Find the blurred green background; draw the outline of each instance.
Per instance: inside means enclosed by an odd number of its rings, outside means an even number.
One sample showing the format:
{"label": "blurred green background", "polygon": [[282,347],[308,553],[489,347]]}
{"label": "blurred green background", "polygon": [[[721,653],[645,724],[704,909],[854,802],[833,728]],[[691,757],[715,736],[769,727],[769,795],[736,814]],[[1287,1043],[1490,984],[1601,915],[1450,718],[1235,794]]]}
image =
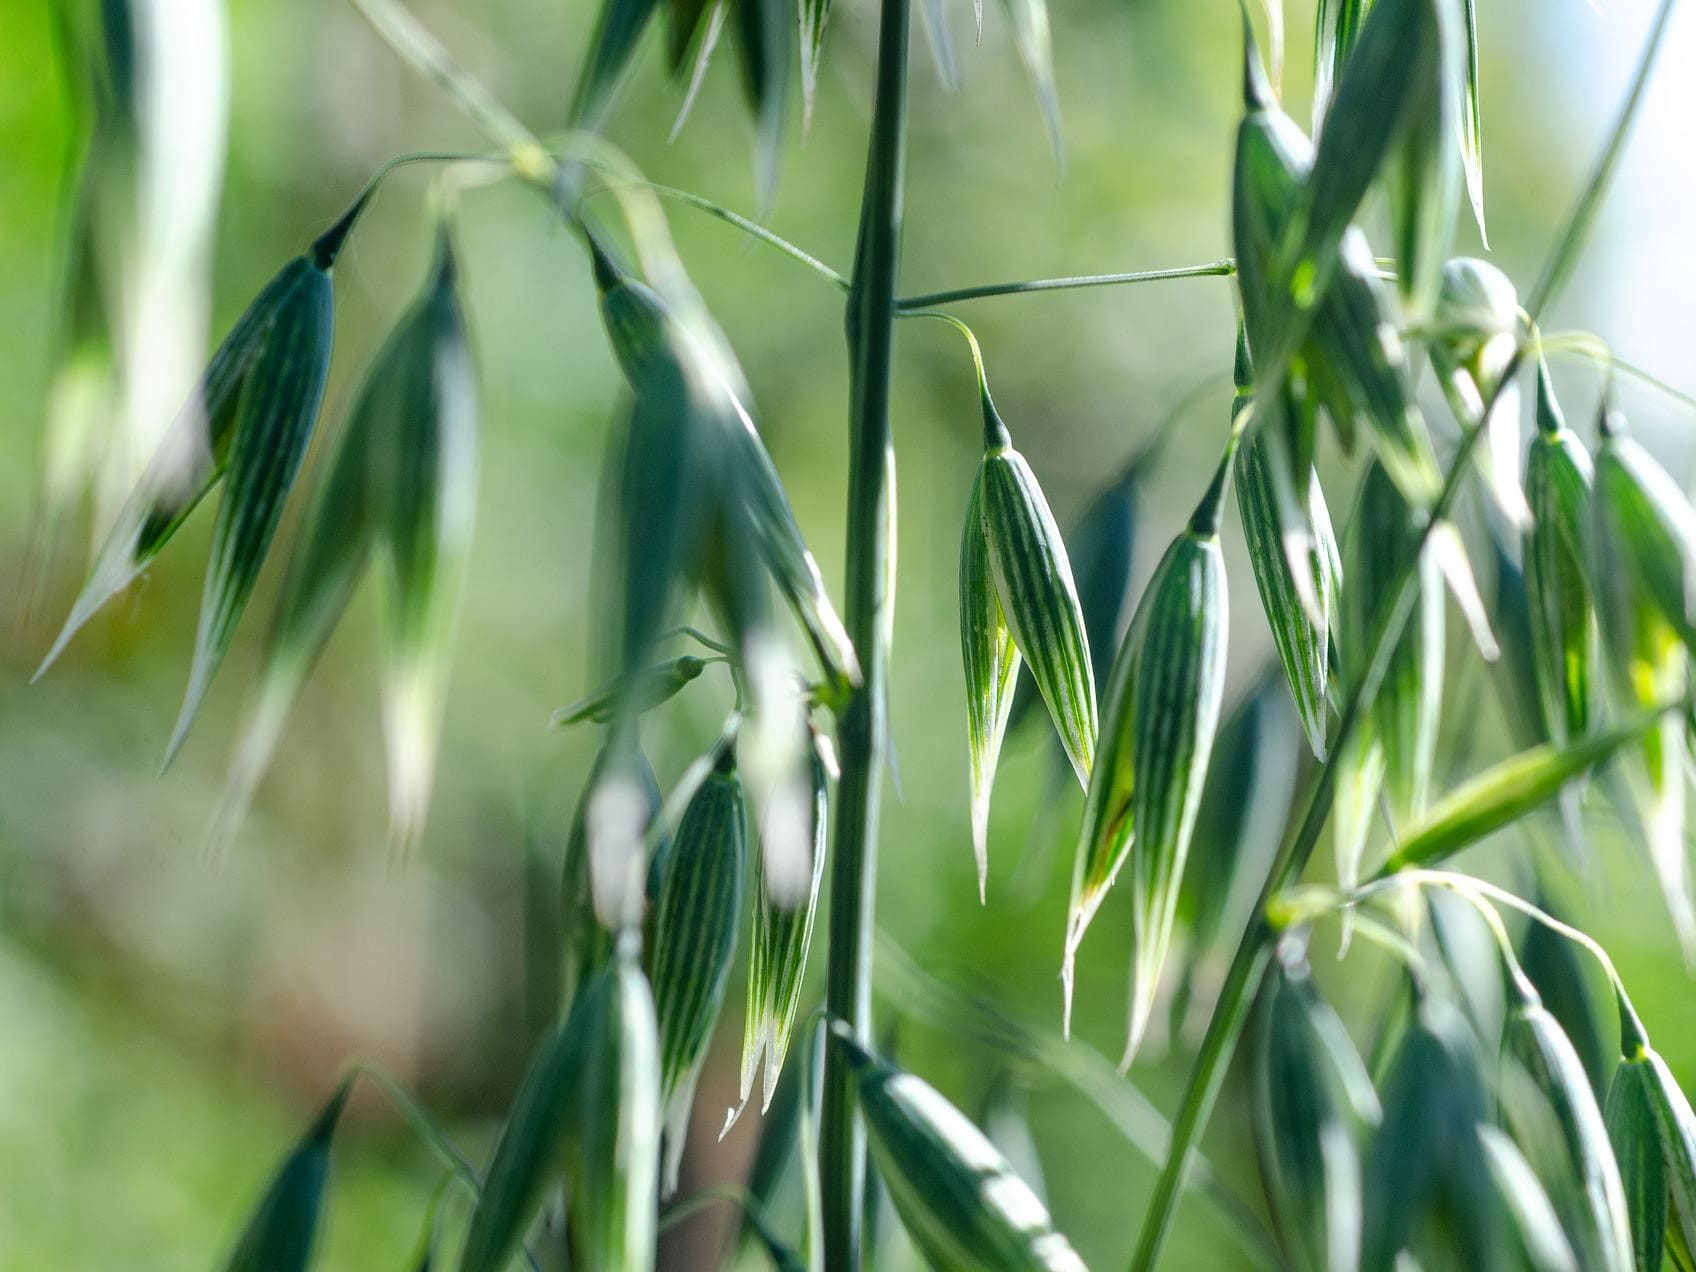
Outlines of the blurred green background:
{"label": "blurred green background", "polygon": [[[200,850],[279,573],[274,562],[189,747],[163,778],[156,771],[187,668],[210,520],[204,513],[37,686],[27,682],[75,592],[87,539],[81,526],[44,580],[32,555],[42,419],[53,351],[73,112],[50,34],[50,3],[0,5],[0,586],[0,1268],[173,1268],[211,1265],[349,1056],[375,1057],[409,1083],[479,1162],[554,999],[558,859],[594,737],[544,731],[550,710],[586,692],[593,490],[619,391],[580,246],[538,198],[508,183],[465,194],[460,235],[483,405],[483,469],[476,543],[431,824],[415,859],[389,859],[376,693],[374,604],[362,595],[306,689],[256,806],[227,861],[209,865]],[[1234,4],[1074,0],[1052,13],[1067,153],[1058,167],[996,6],[974,46],[968,5],[949,5],[962,83],[946,92],[916,37],[904,292],[1005,279],[1198,263],[1228,254],[1227,186],[1240,71]],[[1058,961],[1076,791],[1050,785],[1048,743],[1034,724],[1011,739],[995,801],[988,907],[978,907],[968,832],[954,566],[980,425],[960,339],[935,323],[901,326],[893,423],[899,452],[899,601],[891,699],[901,779],[884,812],[879,924],[920,963],[1047,1034],[1059,1030]],[[214,257],[214,337],[393,152],[484,143],[339,0],[231,0],[231,140]],[[979,332],[1001,410],[1066,524],[1189,389],[1229,370],[1234,320],[1228,282],[1210,279],[972,302],[958,310]],[[1491,258],[1526,288],[1629,76],[1650,6],[1492,0],[1480,5]],[[840,581],[846,444],[841,297],[794,264],[681,207],[670,214],[680,253],[749,372],[761,425],[832,587]],[[1681,13],[1599,236],[1550,325],[1588,327],[1689,391],[1696,260],[1684,222],[1695,191],[1689,148],[1696,15]],[[868,106],[873,6],[845,0],[835,10],[810,136],[793,119],[772,227],[844,270],[851,256]],[[1644,862],[1616,836],[1596,834],[1586,877],[1566,879],[1569,909],[1613,950],[1659,1045],[1687,1083],[1696,1083],[1696,1002]],[[400,1116],[367,1090],[338,1138],[324,1267],[405,1267],[439,1172]],[[414,10],[528,122],[543,132],[562,120],[593,13],[587,0],[419,1]],[[1057,1221],[1092,1267],[1126,1259],[1153,1172],[1088,1100],[1036,1082],[1028,1106]],[[612,133],[651,177],[751,211],[750,134],[727,44],[680,139],[663,143],[678,103],[651,36]],[[426,178],[409,171],[388,182],[337,268],[338,341],[324,418],[336,421],[357,374],[427,265]],[[1186,414],[1143,501],[1135,572],[1141,580],[1203,485],[1225,432],[1227,388]],[[734,1098],[741,972],[699,1098],[685,1187],[736,1179],[754,1148],[757,1117],[714,1143],[721,1110]],[[998,1053],[946,1027],[889,1014],[897,1054],[975,1115],[1001,1074]],[[1078,1038],[1116,1058],[1122,1041],[1127,933],[1111,899],[1080,964]],[[1498,708],[1457,625],[1447,723],[1463,770],[1504,752]],[[709,672],[650,731],[655,764],[667,784],[715,730],[729,687]],[[1232,696],[1255,682],[1271,651],[1239,541],[1230,531]],[[1323,932],[1321,970],[1369,1038],[1388,970],[1370,950],[1333,966]],[[1683,478],[1692,412],[1624,385],[1639,430]],[[1169,1266],[1232,1266],[1240,1258],[1208,1211],[1193,1202],[1177,1229]],[[1245,1107],[1228,1095],[1206,1150],[1257,1204]],[[1287,94],[1297,119],[1306,115],[1311,9],[1291,6]],[[723,1213],[678,1229],[664,1265],[710,1267]],[[1169,1109],[1187,1069],[1184,1043],[1132,1076]],[[1571,419],[1589,419],[1595,373],[1557,365]],[[1518,838],[1474,854],[1479,869],[1526,853]],[[1326,469],[1335,514],[1349,508],[1349,471]],[[893,1239],[879,1266],[911,1258]],[[1468,221],[1456,250],[1480,250]]]}

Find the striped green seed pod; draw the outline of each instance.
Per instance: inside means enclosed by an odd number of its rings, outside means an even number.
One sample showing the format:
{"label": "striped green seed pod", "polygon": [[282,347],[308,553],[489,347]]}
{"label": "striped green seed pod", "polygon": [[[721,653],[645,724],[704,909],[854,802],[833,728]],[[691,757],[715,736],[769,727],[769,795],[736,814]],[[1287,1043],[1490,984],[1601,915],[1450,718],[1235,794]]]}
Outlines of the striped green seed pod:
{"label": "striped green seed pod", "polygon": [[1008,630],[1040,690],[1081,785],[1087,785],[1095,751],[1098,723],[1093,670],[1083,617],[1064,540],[1028,462],[1011,444],[1004,427],[1000,427],[986,398],[986,441],[991,441],[982,461],[978,501],[990,570]]}
{"label": "striped green seed pod", "polygon": [[[1382,752],[1386,786],[1394,816],[1403,820],[1421,813],[1429,798],[1443,688],[1444,650],[1444,599],[1436,554],[1428,551],[1420,556],[1417,608],[1396,645],[1371,713],[1371,736]],[[1343,593],[1343,651],[1358,660],[1368,650],[1382,608],[1390,603],[1405,562],[1419,541],[1417,517],[1380,463],[1368,467],[1350,525],[1346,587]],[[1364,669],[1345,661],[1351,677],[1359,677]]]}
{"label": "striped green seed pod", "polygon": [[1076,950],[1107,890],[1128,860],[1131,866],[1133,951],[1131,1004],[1126,1063],[1132,1058],[1150,1018],[1171,934],[1181,881],[1220,714],[1227,647],[1228,608],[1223,558],[1218,537],[1219,516],[1232,455],[1230,449],[1185,530],[1173,541],[1146,590],[1110,673],[1104,742],[1089,785],[1076,856],[1062,977],[1068,1028]]}
{"label": "striped green seed pod", "polygon": [[352,1079],[343,1080],[297,1146],[282,1163],[225,1265],[226,1272],[305,1272],[311,1261],[328,1177],[331,1140],[348,1097]]}
{"label": "striped green seed pod", "polygon": [[[1644,709],[1682,697],[1690,682],[1692,627],[1686,611],[1696,591],[1685,575],[1696,570],[1696,514],[1665,470],[1625,431],[1624,419],[1604,405],[1592,500],[1592,581],[1614,707]],[[1696,949],[1696,910],[1692,907],[1688,864],[1683,841],[1686,793],[1683,722],[1672,713],[1646,735],[1637,762],[1627,767],[1624,782],[1641,825],[1673,923],[1688,955]]]}
{"label": "striped green seed pod", "polygon": [[592,236],[590,242],[608,338],[637,398],[625,458],[626,669],[641,664],[687,566],[688,546],[716,511],[734,533],[747,534],[793,610],[824,670],[838,687],[859,682],[858,660],[748,409],[746,383],[724,339],[703,313],[685,318],[654,289],[622,272]]}
{"label": "striped green seed pod", "polygon": [[872,1153],[904,1226],[932,1267],[948,1272],[1083,1272],[1084,1265],[1063,1234],[1056,1232],[1044,1203],[979,1129],[929,1084],[871,1056],[857,1043],[844,1024],[835,1025],[833,1038],[854,1076]]}
{"label": "striped green seed pod", "polygon": [[617,1272],[653,1266],[657,1233],[659,1150],[661,1131],[660,1062],[654,998],[637,962],[633,943],[628,942],[585,990],[570,1022],[577,1052],[563,1148],[572,1249],[570,1266],[590,1272]]}
{"label": "striped green seed pod", "polygon": [[1310,320],[1297,321],[1285,297],[1276,294],[1279,251],[1314,165],[1314,147],[1276,103],[1265,82],[1251,36],[1245,46],[1245,117],[1239,129],[1233,187],[1233,233],[1249,348],[1268,374],[1261,381],[1262,392],[1283,380],[1289,357],[1300,351],[1345,443],[1352,444],[1356,414],[1365,417],[1372,430],[1376,451],[1409,500],[1423,506],[1434,498],[1441,481],[1428,433],[1407,389],[1406,355],[1394,302],[1378,278],[1371,247],[1358,228],[1342,230],[1331,254],[1331,278]]}
{"label": "striped green seed pod", "polygon": [[1246,545],[1262,603],[1289,689],[1311,749],[1321,761],[1327,756],[1328,689],[1331,663],[1330,647],[1341,569],[1336,539],[1317,475],[1311,469],[1297,531],[1318,613],[1303,602],[1301,585],[1290,563],[1285,518],[1281,509],[1271,444],[1263,431],[1268,425],[1264,420],[1247,435],[1237,458],[1234,480]]}
{"label": "striped green seed pod", "polygon": [[380,356],[370,391],[384,396],[374,407],[371,486],[377,552],[385,587],[383,714],[390,787],[390,823],[393,842],[403,850],[416,844],[429,802],[447,692],[450,663],[469,558],[476,503],[478,463],[477,390],[463,312],[458,297],[457,268],[445,221],[439,228],[435,263],[429,283]]}
{"label": "striped green seed pod", "polygon": [[1566,743],[1589,730],[1595,713],[1595,671],[1599,656],[1596,612],[1588,577],[1591,548],[1593,466],[1587,450],[1564,423],[1545,362],[1538,361],[1537,429],[1527,456],[1525,485],[1533,519],[1525,537],[1525,590],[1531,620],[1532,660],[1548,739]]}
{"label": "striped green seed pod", "polygon": [[[1583,1257],[1583,1266],[1613,1272],[1631,1272],[1633,1265],[1630,1227],[1624,1188],[1602,1112],[1579,1056],[1554,1016],[1536,1000],[1520,1002],[1511,1012],[1504,1028],[1504,1075],[1502,1105],[1517,1140],[1532,1153],[1532,1161],[1563,1218],[1569,1241]],[[1509,1075],[1524,1075],[1525,1085],[1517,1088],[1509,1080]]]}
{"label": "striped green seed pod", "polygon": [[1387,1268],[1394,1266],[1401,1251],[1412,1250],[1422,1266],[1506,1266],[1508,1235],[1478,1128],[1487,1121],[1487,1100],[1471,1031],[1457,1006],[1428,996],[1419,1002],[1382,1089],[1383,1120],[1369,1150],[1364,1177],[1365,1212],[1360,1267]]}
{"label": "striped green seed pod", "polygon": [[254,301],[225,338],[116,519],[65,624],[36,675],[40,676],[93,614],[144,570],[214,485],[227,478],[215,523],[187,692],[167,749],[167,763],[182,744],[249,600],[312,435],[328,372],[333,332],[333,299],[329,273],[364,200],[360,200],[303,255],[290,262]]}
{"label": "striped green seed pod", "polygon": [[814,926],[826,855],[828,788],[826,765],[815,739],[809,755],[811,854],[810,885],[801,904],[784,904],[769,891],[763,851],[756,858],[753,915],[739,1100],[748,1101],[763,1055],[762,1115],[770,1108],[790,1042],[798,1007]]}
{"label": "striped green seed pod", "polygon": [[1282,969],[1268,992],[1262,1019],[1263,1050],[1255,1081],[1257,1139],[1282,1244],[1294,1267],[1321,1270],[1359,1267],[1362,1213],[1361,1146],[1364,1133],[1379,1122],[1381,1111],[1368,1074],[1340,1019],[1318,994],[1304,961],[1297,952],[1281,951]]}
{"label": "striped green seed pod", "polygon": [[1648,1067],[1649,1103],[1654,1116],[1671,1204],[1668,1214],[1668,1244],[1684,1251],[1688,1266],[1688,1252],[1696,1247],[1696,1113],[1665,1061],[1652,1047],[1644,1045],[1641,1059]]}
{"label": "striped green seed pod", "polygon": [[1440,383],[1457,419],[1467,428],[1483,421],[1484,445],[1473,450],[1474,459],[1502,516],[1516,528],[1528,527],[1532,516],[1520,478],[1520,402],[1517,381],[1502,382],[1503,374],[1516,363],[1519,301],[1511,281],[1498,269],[1484,261],[1463,257],[1445,263],[1429,352]]}
{"label": "striped green seed pod", "polygon": [[1022,658],[1006,622],[991,572],[981,507],[985,473],[980,468],[968,504],[960,552],[959,593],[961,643],[967,698],[967,722],[972,831],[981,902],[986,891],[988,815],[995,773],[1013,702]]}
{"label": "striped green seed pod", "polygon": [[220,847],[234,834],[275,747],[295,698],[375,554],[385,560],[384,720],[388,749],[392,843],[404,852],[420,834],[432,779],[446,675],[474,508],[476,480],[475,393],[462,313],[455,295],[455,268],[444,225],[432,273],[420,298],[391,334],[364,377],[290,569],[267,646],[261,684],[214,823],[213,844]]}
{"label": "striped green seed pod", "polygon": [[1665,1159],[1662,1150],[1653,1090],[1655,1081],[1651,1066],[1642,1052],[1620,1060],[1608,1089],[1605,1108],[1606,1127],[1621,1175],[1636,1267],[1641,1272],[1655,1272],[1662,1267],[1670,1200]]}
{"label": "striped green seed pod", "polygon": [[1623,561],[1641,592],[1690,648],[1696,649],[1696,509],[1663,467],[1627,432],[1623,416],[1605,405],[1600,425],[1603,441],[1597,458],[1595,480],[1597,514],[1603,533],[1624,547]]}
{"label": "striped green seed pod", "polygon": [[665,1124],[665,1192],[675,1188],[696,1082],[721,1006],[737,942],[743,902],[747,842],[742,788],[727,750],[686,808],[659,883],[655,912],[651,976],[659,1029],[660,1092]]}

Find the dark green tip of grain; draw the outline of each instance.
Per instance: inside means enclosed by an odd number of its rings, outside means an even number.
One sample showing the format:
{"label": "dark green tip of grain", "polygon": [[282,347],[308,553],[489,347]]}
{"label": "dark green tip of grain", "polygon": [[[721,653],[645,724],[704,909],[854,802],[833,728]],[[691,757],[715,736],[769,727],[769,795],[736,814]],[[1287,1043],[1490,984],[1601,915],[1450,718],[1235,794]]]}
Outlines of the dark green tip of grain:
{"label": "dark green tip of grain", "polygon": [[318,269],[327,272],[332,268],[352,228],[368,203],[375,188],[368,186],[333,225],[315,240],[310,249],[311,260]]}
{"label": "dark green tip of grain", "polygon": [[1251,113],[1271,108],[1274,101],[1246,6],[1241,6],[1244,44],[1244,101],[1245,111]]}
{"label": "dark green tip of grain", "polygon": [[584,225],[582,230],[591,254],[596,285],[603,296],[627,281],[627,277],[603,246],[596,234]]}
{"label": "dark green tip of grain", "polygon": [[438,222],[436,235],[435,284],[439,290],[450,290],[457,284],[458,270],[457,256],[454,252],[448,219],[444,217]]}
{"label": "dark green tip of grain", "polygon": [[986,450],[1009,447],[1013,444],[1010,433],[996,410],[986,383],[980,383],[984,429],[984,444]]}
{"label": "dark green tip of grain", "polygon": [[1620,1035],[1620,1052],[1622,1059],[1629,1061],[1638,1058],[1649,1045],[1646,1031],[1632,1004],[1622,991],[1616,990],[1616,995]]}
{"label": "dark green tip of grain", "polygon": [[1252,388],[1252,361],[1246,335],[1246,324],[1239,322],[1236,338],[1233,371],[1233,381],[1239,396]]}
{"label": "dark green tip of grain", "polygon": [[304,1142],[315,1145],[328,1146],[347,1102],[356,1077],[355,1073],[348,1073],[306,1134]]}
{"label": "dark green tip of grain", "polygon": [[1189,531],[1199,537],[1208,538],[1217,536],[1221,525],[1225,488],[1237,448],[1238,435],[1233,432],[1225,451],[1207,488],[1193,513],[1189,523]]}
{"label": "dark green tip of grain", "polygon": [[1551,375],[1545,358],[1539,353],[1537,367],[1537,396],[1535,416],[1539,433],[1544,436],[1552,436],[1560,432],[1565,426],[1564,417],[1554,393]]}

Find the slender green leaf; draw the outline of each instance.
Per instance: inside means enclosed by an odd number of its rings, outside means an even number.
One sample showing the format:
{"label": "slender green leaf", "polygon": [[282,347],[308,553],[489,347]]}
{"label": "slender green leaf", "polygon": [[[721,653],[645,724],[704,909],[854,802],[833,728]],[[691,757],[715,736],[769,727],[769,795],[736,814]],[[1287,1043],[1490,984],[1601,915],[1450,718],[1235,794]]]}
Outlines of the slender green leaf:
{"label": "slender green leaf", "polygon": [[657,0],[605,0],[599,12],[568,115],[570,126],[595,130],[604,123],[637,45],[657,7]]}
{"label": "slender green leaf", "polygon": [[839,1023],[832,1037],[853,1074],[874,1157],[905,1227],[933,1267],[960,1272],[1080,1271],[1085,1267],[1063,1235],[1054,1229],[1045,1205],[982,1132],[932,1087],[915,1076],[872,1058]]}
{"label": "slender green leaf", "polygon": [[1410,828],[1380,873],[1387,874],[1408,866],[1436,864],[1519,819],[1559,793],[1565,785],[1584,772],[1611,759],[1621,749],[1640,741],[1657,723],[1664,712],[1641,713],[1611,730],[1587,735],[1563,746],[1548,744],[1532,747],[1486,770],[1439,800]]}
{"label": "slender green leaf", "polygon": [[299,1143],[283,1161],[225,1266],[227,1272],[304,1272],[312,1258],[328,1175],[331,1141],[351,1088],[351,1078],[343,1080]]}

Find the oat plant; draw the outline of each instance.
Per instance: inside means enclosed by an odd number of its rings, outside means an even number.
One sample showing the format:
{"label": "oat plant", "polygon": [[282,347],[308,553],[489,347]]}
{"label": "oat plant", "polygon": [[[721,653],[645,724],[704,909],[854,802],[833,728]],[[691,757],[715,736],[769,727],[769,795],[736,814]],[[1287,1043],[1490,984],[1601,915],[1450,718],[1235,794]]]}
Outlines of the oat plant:
{"label": "oat plant", "polygon": [[[909,0],[880,0],[857,249],[845,275],[746,216],[650,181],[600,135],[651,24],[689,107],[723,38],[736,45],[761,209],[771,205],[797,87],[808,119],[831,25],[829,0],[604,1],[566,114],[533,133],[395,0],[351,0],[401,59],[452,97],[487,135],[487,153],[399,156],[260,293],[228,332],[121,505],[46,662],[156,558],[208,495],[218,502],[187,692],[166,758],[179,747],[248,607],[297,484],[313,487],[212,841],[228,846],[300,687],[367,568],[382,576],[384,709],[395,847],[416,852],[423,830],[476,495],[476,347],[457,294],[476,257],[454,214],[493,174],[533,190],[588,255],[609,353],[625,377],[595,547],[608,616],[592,684],[551,723],[597,735],[562,869],[564,993],[484,1162],[468,1161],[402,1088],[378,1075],[443,1165],[419,1266],[648,1268],[661,1231],[716,1199],[742,1208],[748,1249],[780,1268],[860,1269],[883,1260],[873,1229],[885,1196],[919,1256],[940,1269],[1082,1269],[1045,1200],[1026,1136],[999,1134],[895,1061],[873,1007],[954,1025],[1025,1085],[1062,1084],[1095,1105],[1159,1169],[1152,1192],[1121,1211],[1131,1268],[1155,1268],[1188,1188],[1247,1267],[1689,1269],[1696,1244],[1696,1119],[1603,947],[1550,911],[1551,879],[1601,845],[1589,828],[1616,821],[1660,884],[1672,930],[1696,956],[1684,809],[1696,728],[1696,507],[1620,414],[1615,380],[1637,373],[1593,338],[1540,328],[1585,247],[1674,9],[1663,0],[1603,150],[1529,288],[1452,248],[1458,222],[1487,220],[1473,0],[1319,0],[1310,128],[1284,109],[1282,5],[1266,0],[1216,52],[1241,68],[1241,118],[1231,159],[1230,258],[1206,264],[901,294]],[[1069,903],[1053,924],[1055,1018],[1015,1021],[979,989],[935,983],[874,927],[896,578],[891,358],[905,318],[942,319],[964,338],[980,394],[982,461],[957,475],[963,746],[959,807],[983,905],[998,907],[988,864],[1017,849],[989,814],[1004,742],[1013,728],[1050,731],[1061,779],[1044,815],[1074,848]],[[951,307],[1030,291],[1225,278],[1240,320],[1217,334],[1218,371],[1236,390],[1216,419],[1217,463],[1182,472],[1153,443],[1064,531],[1024,442],[1039,426],[996,409],[981,348]],[[817,276],[820,303],[843,303],[849,373],[846,562],[839,588],[819,566],[763,440],[751,385],[669,239],[664,204],[724,219]],[[379,184],[402,163],[435,169],[436,256],[342,419],[319,419],[333,342],[334,266]],[[230,1268],[303,1269],[330,1195],[333,1140],[357,1067],[283,1161],[231,1249]],[[740,1103],[758,1100],[761,1152],[746,1188],[674,1197],[707,1048],[741,1015]],[[1085,951],[1112,925],[1131,942],[1130,1004],[1119,1071],[1069,1029]],[[646,713],[722,675],[736,700],[711,747],[659,782],[642,746]],[[1211,1112],[1229,1081],[1244,1087],[1262,1196],[1247,1199],[1199,1156]],[[1007,17],[1056,147],[1063,137],[1044,0],[1007,0]],[[1482,684],[1500,689],[1516,753],[1446,752],[1444,719]],[[1549,362],[1573,355],[1603,371],[1594,428],[1559,403]],[[1158,1048],[1182,1060],[1185,1084],[1167,1121],[1124,1074]],[[1462,870],[1471,847],[1511,829],[1514,888]],[[1362,993],[1382,999],[1365,1022],[1327,1000],[1333,940]],[[1139,492],[1156,471],[1193,511],[1167,526],[1146,519]],[[1227,557],[1249,561],[1260,612],[1228,614]],[[940,4],[919,6],[944,80],[958,68]],[[1231,626],[1256,629],[1276,661],[1230,667]],[[787,1170],[802,1177],[803,1214],[792,1223],[771,1201]],[[1129,584],[1132,540],[1155,544],[1160,562],[1140,591]],[[318,430],[336,435],[323,465],[302,468]],[[808,997],[806,969],[823,961],[823,1003]]]}

